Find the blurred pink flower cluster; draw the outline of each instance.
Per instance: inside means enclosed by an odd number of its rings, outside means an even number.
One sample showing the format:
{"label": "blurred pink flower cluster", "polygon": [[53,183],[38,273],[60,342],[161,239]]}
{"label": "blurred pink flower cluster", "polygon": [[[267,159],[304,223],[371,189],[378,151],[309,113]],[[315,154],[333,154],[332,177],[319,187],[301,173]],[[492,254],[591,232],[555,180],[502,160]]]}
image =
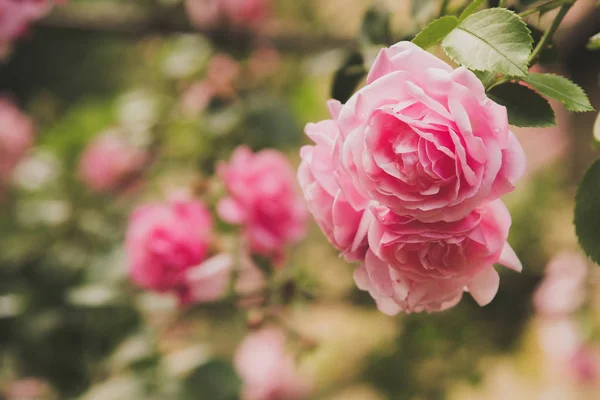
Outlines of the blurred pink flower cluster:
{"label": "blurred pink flower cluster", "polygon": [[259,82],[274,74],[280,66],[280,59],[279,54],[275,48],[266,45],[262,45],[253,50],[249,57],[245,68],[229,55],[224,53],[217,53],[209,60],[206,70],[206,76],[202,79],[191,83],[182,93],[181,105],[183,112],[192,116],[200,113],[206,109],[214,98],[226,100],[235,98],[236,94],[235,84],[241,76],[249,78]]}
{"label": "blurred pink flower cluster", "polygon": [[125,189],[135,182],[136,174],[142,170],[148,159],[148,154],[143,150],[126,141],[123,135],[116,131],[109,131],[98,136],[89,144],[80,158],[79,171],[80,179],[92,190],[98,192],[109,192],[120,188]]}
{"label": "blurred pink flower cluster", "polygon": [[45,0],[0,0],[0,59],[6,57],[9,53],[11,49],[11,45],[14,40],[26,34],[30,24],[43,17],[50,11],[55,3],[63,4],[66,0],[59,1]]}
{"label": "blurred pink flower cluster", "polygon": [[192,23],[197,27],[201,29],[208,29],[213,28],[224,22],[232,27],[240,29],[257,29],[265,21],[269,14],[269,0],[186,0],[185,5],[188,15]]}
{"label": "blurred pink flower cluster", "polygon": [[555,374],[556,378],[566,375],[578,383],[588,383],[597,382],[600,365],[600,355],[597,350],[589,344],[574,315],[583,305],[586,298],[586,280],[588,273],[588,261],[579,253],[561,252],[552,258],[546,268],[545,277],[535,291],[533,299],[534,308],[539,318],[537,332],[541,348],[549,361],[548,366],[551,374]]}
{"label": "blurred pink flower cluster", "polygon": [[207,206],[201,201],[182,196],[174,196],[167,202],[140,206],[132,213],[126,237],[126,248],[129,261],[131,278],[139,286],[153,291],[175,293],[182,304],[219,300],[225,296],[229,290],[233,267],[237,267],[237,279],[234,290],[242,296],[255,294],[262,286],[264,281],[263,273],[253,263],[249,255],[256,254],[270,257],[277,262],[281,260],[287,245],[301,239],[304,233],[307,213],[301,197],[297,191],[292,169],[284,156],[275,150],[267,150],[253,154],[247,147],[240,147],[235,151],[229,164],[223,163],[219,166],[219,175],[228,190],[228,196],[220,201],[217,208],[220,216],[228,222],[241,225],[244,242],[241,256],[237,260],[230,254],[211,250],[211,243],[218,237],[213,227],[213,219]]}
{"label": "blurred pink flower cluster", "polygon": [[7,180],[16,165],[33,143],[35,128],[31,119],[20,111],[12,102],[4,98],[0,98],[0,183]]}
{"label": "blurred pink flower cluster", "polygon": [[286,352],[286,337],[283,331],[275,328],[265,328],[247,336],[237,349],[234,361],[235,367],[244,384],[242,391],[242,400],[297,400],[306,398],[309,392],[309,383],[298,371],[292,354]]}
{"label": "blurred pink flower cluster", "polygon": [[316,144],[301,149],[302,162],[298,175],[309,209],[326,236],[348,261],[362,262],[354,274],[358,288],[369,291],[383,313],[394,314],[401,312],[442,311],[457,304],[466,290],[481,306],[493,300],[499,286],[499,276],[493,266],[497,261],[516,271],[521,271],[521,264],[506,240],[511,222],[510,215],[499,197],[513,190],[515,182],[524,174],[526,162],[522,148],[508,126],[506,109],[487,98],[483,85],[472,72],[463,67],[456,69],[410,42],[401,42],[380,52],[367,77],[367,84],[344,104],[332,100],[328,103],[331,119],[307,125],[306,133]]}

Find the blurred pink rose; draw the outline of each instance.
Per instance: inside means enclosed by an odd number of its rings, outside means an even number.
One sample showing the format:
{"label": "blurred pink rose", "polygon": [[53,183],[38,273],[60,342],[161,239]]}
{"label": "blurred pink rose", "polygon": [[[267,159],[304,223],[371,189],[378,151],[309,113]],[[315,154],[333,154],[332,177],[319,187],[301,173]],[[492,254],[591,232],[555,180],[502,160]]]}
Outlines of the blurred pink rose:
{"label": "blurred pink rose", "polygon": [[263,79],[277,72],[281,64],[281,58],[276,48],[263,45],[253,50],[248,59],[248,68],[252,76],[258,79]]}
{"label": "blurred pink rose", "polygon": [[269,0],[185,0],[185,7],[188,15],[191,21],[197,28],[204,29],[216,28],[222,22],[226,22],[230,25],[237,28],[259,28],[261,23],[265,21],[269,13]]}
{"label": "blurred pink rose", "polygon": [[29,24],[45,16],[51,9],[54,2],[49,0],[0,0],[0,59],[8,55],[12,41],[24,35],[27,31]]}
{"label": "blurred pink rose", "polygon": [[226,222],[242,225],[245,239],[252,252],[273,257],[277,260],[282,257],[285,245],[300,240],[304,235],[307,215],[306,208],[296,189],[293,171],[288,161],[283,154],[274,150],[265,150],[254,153],[244,145],[235,150],[229,163],[221,163],[218,167],[218,174],[223,180],[229,195],[218,203],[218,213]]}
{"label": "blurred pink rose", "polygon": [[32,400],[51,399],[56,398],[50,385],[45,381],[41,379],[32,377],[34,378],[25,378],[10,382],[4,382],[3,389],[0,393],[4,395],[7,400]]}
{"label": "blurred pink rose", "polygon": [[221,20],[220,0],[185,0],[185,8],[190,20],[194,26],[200,29],[208,29],[216,27],[220,24]]}
{"label": "blurred pink rose", "polygon": [[369,291],[376,301],[381,311],[392,315],[399,312],[441,311],[456,305],[466,289],[481,306],[488,304],[495,297],[499,284],[499,276],[492,265],[498,262],[518,272],[522,269],[520,262],[506,241],[511,221],[508,211],[501,201],[497,200],[479,207],[461,221],[452,222],[424,223],[409,217],[395,215],[387,210],[376,210],[377,218],[368,231],[370,248],[364,263],[355,273],[355,280],[360,289]]}
{"label": "blurred pink rose", "polygon": [[257,28],[267,19],[269,12],[269,0],[221,0],[222,7],[227,20],[230,24],[236,27],[249,28]]}
{"label": "blurred pink rose", "polygon": [[237,349],[234,361],[235,367],[243,382],[242,400],[295,400],[307,398],[309,391],[309,384],[298,372],[292,355],[286,352],[286,339],[283,332],[274,328],[269,328],[249,334]]}
{"label": "blurred pink rose", "polygon": [[145,151],[138,148],[129,143],[121,137],[119,133],[114,131],[110,131],[96,137],[88,146],[83,153],[80,159],[79,168],[79,174],[82,180],[91,190],[99,192],[108,191],[117,189],[136,173],[142,169],[147,160],[148,155]]}
{"label": "blurred pink rose", "polygon": [[[186,271],[185,276],[186,283],[189,288],[187,292],[188,297],[182,301],[185,303],[189,303],[213,301],[223,298],[228,292],[231,275],[234,267],[235,261],[230,253],[221,253]],[[250,296],[255,294],[265,285],[265,279],[263,273],[257,266],[253,264],[250,258],[246,256],[242,256],[238,265],[237,278],[234,288],[235,292],[242,296]]]}
{"label": "blurred pink rose", "polygon": [[32,145],[34,136],[34,125],[30,118],[24,114],[10,101],[6,99],[0,98],[0,182],[6,180],[19,160],[24,156],[26,152]]}
{"label": "blurred pink rose", "polygon": [[240,72],[240,67],[237,61],[227,54],[219,53],[212,57],[207,66],[207,79],[211,84],[216,95],[223,97],[231,97],[235,92],[233,85],[235,81],[238,77]]}
{"label": "blurred pink rose", "polygon": [[577,310],[583,303],[585,299],[585,283],[588,270],[587,261],[582,255],[575,253],[564,252],[558,254],[551,260],[546,268],[546,276],[535,292],[533,300],[536,311],[540,314],[546,316],[558,316],[568,314]]}
{"label": "blurred pink rose", "polygon": [[571,373],[575,380],[581,383],[586,384],[597,382],[599,370],[599,360],[597,352],[591,347],[584,345],[575,352],[571,357],[569,361],[569,365]]}
{"label": "blurred pink rose", "polygon": [[[128,257],[131,277],[134,282],[143,288],[160,292],[173,291],[178,295],[183,304],[190,301],[190,286],[186,276],[187,271],[205,261],[212,234],[212,219],[209,211],[201,201],[175,198],[167,202],[150,204],[138,207],[131,216],[127,232],[125,245]],[[211,283],[220,288],[223,286],[223,275],[220,271],[218,259],[203,264],[201,275],[206,272],[207,280],[195,279],[202,282],[203,288],[210,287]],[[219,289],[209,293],[207,288],[206,298],[212,298]],[[196,289],[194,293],[197,297],[200,289]]]}
{"label": "blurred pink rose", "polygon": [[337,120],[340,131],[339,150],[342,165],[350,175],[355,185],[366,196],[393,210],[396,214],[413,216],[423,221],[456,221],[466,216],[483,202],[493,200],[513,190],[513,184],[525,172],[525,160],[523,151],[515,136],[509,131],[506,109],[487,98],[483,85],[471,71],[463,67],[454,70],[440,59],[409,42],[402,42],[381,51],[373,65],[367,78],[367,85],[356,93],[341,109]]}
{"label": "blurred pink rose", "polygon": [[[338,167],[338,162],[333,156],[333,146],[339,134],[337,124],[332,120],[327,120],[314,124],[308,124],[305,129],[306,133],[317,145],[311,146],[304,146],[301,150],[302,162],[298,170],[298,180],[302,188],[310,211],[318,224],[331,243],[341,252],[347,261],[363,261],[368,247],[367,238],[367,230],[370,222],[373,218],[371,211],[365,211],[368,200],[355,191],[347,176]],[[337,116],[340,104],[330,100],[329,104],[333,119]],[[353,205],[348,202],[346,194],[351,194],[354,199]]]}
{"label": "blurred pink rose", "polygon": [[215,95],[215,90],[213,85],[209,81],[205,80],[203,81],[199,81],[192,84],[184,91],[181,101],[181,105],[183,112],[189,115],[197,115],[206,109]]}

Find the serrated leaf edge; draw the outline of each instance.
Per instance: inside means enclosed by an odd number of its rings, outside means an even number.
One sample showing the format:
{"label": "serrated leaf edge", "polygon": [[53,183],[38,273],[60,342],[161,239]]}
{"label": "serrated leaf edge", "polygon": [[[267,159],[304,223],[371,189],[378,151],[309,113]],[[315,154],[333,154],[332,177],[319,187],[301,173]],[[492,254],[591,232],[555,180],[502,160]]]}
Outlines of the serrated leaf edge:
{"label": "serrated leaf edge", "polygon": [[[451,54],[442,41],[441,46],[444,51],[449,58],[454,62],[459,65],[463,65],[472,70],[476,71],[485,72],[489,71],[492,72],[497,72],[490,69],[483,69],[477,68],[471,65],[464,64],[458,61],[455,55]],[[530,40],[528,48],[529,46],[530,54],[533,49],[533,39],[531,35],[531,32],[525,21],[514,12],[510,10],[502,8],[496,8],[496,9],[513,14],[520,22],[525,27],[528,36]],[[502,55],[505,59],[507,59],[520,70],[525,73],[522,75],[518,75],[504,74],[502,75],[510,77],[521,78],[527,75],[529,67],[529,62],[525,66],[525,71],[521,70],[519,67],[506,57]],[[493,9],[488,9],[486,10],[482,10],[470,15],[463,20],[459,22],[459,24],[472,17],[473,17],[479,13],[488,11]],[[471,32],[463,29],[465,31],[471,34]],[[497,49],[496,51],[500,54],[502,54]],[[459,29],[458,25],[455,29]],[[479,38],[476,34],[475,36]]]}
{"label": "serrated leaf edge", "polygon": [[[576,87],[581,90],[588,100],[588,104],[587,106],[575,101],[572,102],[586,108],[579,110],[570,108],[565,102],[550,96],[546,96],[554,99],[561,102],[569,111],[577,113],[595,111],[584,89],[576,83],[567,78],[557,74],[551,73],[536,73],[536,75],[549,75],[564,79],[566,80]],[[525,78],[521,79],[527,84],[532,85],[532,89],[541,94],[543,94],[540,91],[536,90],[532,83],[526,79],[532,74],[528,74]],[[554,91],[558,92],[558,91],[546,85],[542,85],[544,86],[554,90]]]}
{"label": "serrated leaf edge", "polygon": [[[448,16],[443,16],[434,20],[429,23],[418,33],[415,36],[411,41],[413,43],[418,45],[415,41],[418,37],[424,33],[428,27],[432,26],[435,23],[443,19],[447,19],[450,20],[452,19],[456,21],[456,26],[445,35],[447,35],[448,34],[458,26],[459,20],[454,16],[446,15]],[[426,47],[430,47],[442,41],[445,37],[444,35],[439,41],[432,44]]]}

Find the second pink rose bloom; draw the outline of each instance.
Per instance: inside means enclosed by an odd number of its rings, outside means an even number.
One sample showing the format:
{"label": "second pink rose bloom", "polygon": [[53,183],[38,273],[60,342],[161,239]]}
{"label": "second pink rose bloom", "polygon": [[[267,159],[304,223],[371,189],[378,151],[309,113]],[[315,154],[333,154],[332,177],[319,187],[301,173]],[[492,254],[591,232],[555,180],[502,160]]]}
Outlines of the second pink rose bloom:
{"label": "second pink rose bloom", "polygon": [[218,166],[218,173],[224,182],[228,195],[218,203],[218,214],[227,222],[242,226],[244,240],[252,253],[269,256],[277,261],[281,260],[286,246],[298,241],[304,236],[307,217],[306,207],[297,189],[292,168],[284,155],[274,150],[263,150],[254,154],[249,148],[242,146],[235,150],[229,163],[223,163]]}

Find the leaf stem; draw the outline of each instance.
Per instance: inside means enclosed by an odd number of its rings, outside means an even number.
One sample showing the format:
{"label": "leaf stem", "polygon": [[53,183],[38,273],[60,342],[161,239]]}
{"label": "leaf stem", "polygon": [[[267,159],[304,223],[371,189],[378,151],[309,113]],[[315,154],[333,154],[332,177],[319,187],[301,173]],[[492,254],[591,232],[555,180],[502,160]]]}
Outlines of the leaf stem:
{"label": "leaf stem", "polygon": [[449,0],[442,0],[441,7],[440,5],[439,17],[446,15],[447,11],[448,3],[449,5]]}
{"label": "leaf stem", "polygon": [[522,18],[539,12],[542,10],[549,11],[560,6],[565,4],[565,0],[552,0],[533,8],[523,11],[517,14]]}
{"label": "leaf stem", "polygon": [[565,16],[573,4],[573,1],[569,1],[569,2],[562,4],[554,20],[551,25],[546,31],[532,52],[530,56],[528,61],[530,65],[535,61],[547,44],[551,41],[552,37],[556,31]]}

